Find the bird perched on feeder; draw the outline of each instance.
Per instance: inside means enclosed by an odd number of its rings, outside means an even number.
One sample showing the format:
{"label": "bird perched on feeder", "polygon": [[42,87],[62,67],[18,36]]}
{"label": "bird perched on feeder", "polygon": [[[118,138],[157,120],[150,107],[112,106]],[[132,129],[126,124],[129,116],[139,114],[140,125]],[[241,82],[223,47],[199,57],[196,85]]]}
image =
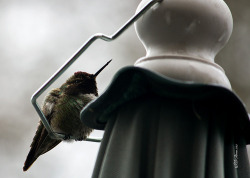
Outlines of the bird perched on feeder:
{"label": "bird perched on feeder", "polygon": [[[97,97],[98,93],[96,83],[96,78],[99,73],[112,61],[110,60],[99,70],[95,74],[91,74],[84,72],[77,72],[72,76],[59,88],[53,89],[46,97],[43,105],[42,110],[50,125],[53,131],[57,133],[61,133],[65,135],[69,138],[73,138],[77,141],[85,140],[90,133],[91,133],[92,129],[86,126],[81,122],[80,117],[80,112],[85,105]],[[54,139],[50,137],[46,129],[41,121],[40,121],[32,143],[31,148],[24,164],[23,171],[26,171],[36,160],[39,156],[51,150],[63,140],[61,139]]]}

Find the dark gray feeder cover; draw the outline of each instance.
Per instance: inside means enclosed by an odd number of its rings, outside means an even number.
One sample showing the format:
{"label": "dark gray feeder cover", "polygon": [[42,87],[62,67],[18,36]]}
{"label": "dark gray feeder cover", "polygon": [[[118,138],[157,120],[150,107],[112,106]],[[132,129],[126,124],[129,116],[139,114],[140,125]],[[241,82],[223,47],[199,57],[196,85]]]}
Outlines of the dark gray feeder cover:
{"label": "dark gray feeder cover", "polygon": [[89,126],[98,129],[105,129],[104,137],[99,152],[93,174],[94,178],[98,177],[103,178],[137,178],[141,177],[172,178],[186,177],[195,178],[249,178],[250,174],[249,163],[247,154],[246,145],[250,143],[250,124],[248,115],[242,103],[236,95],[226,88],[212,85],[200,84],[191,84],[174,80],[137,67],[127,67],[119,71],[115,76],[111,84],[106,91],[96,101],[92,103],[81,113],[82,121]]}

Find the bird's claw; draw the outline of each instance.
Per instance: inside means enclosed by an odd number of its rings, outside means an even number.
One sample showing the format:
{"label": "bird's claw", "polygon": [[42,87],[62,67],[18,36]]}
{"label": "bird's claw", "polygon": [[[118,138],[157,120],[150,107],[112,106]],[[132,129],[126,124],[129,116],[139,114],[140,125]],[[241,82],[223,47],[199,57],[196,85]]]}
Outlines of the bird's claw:
{"label": "bird's claw", "polygon": [[87,137],[82,137],[75,139],[75,141],[81,141],[86,140]]}
{"label": "bird's claw", "polygon": [[64,140],[69,140],[71,137],[71,135],[69,134],[66,135],[66,133],[63,139]]}

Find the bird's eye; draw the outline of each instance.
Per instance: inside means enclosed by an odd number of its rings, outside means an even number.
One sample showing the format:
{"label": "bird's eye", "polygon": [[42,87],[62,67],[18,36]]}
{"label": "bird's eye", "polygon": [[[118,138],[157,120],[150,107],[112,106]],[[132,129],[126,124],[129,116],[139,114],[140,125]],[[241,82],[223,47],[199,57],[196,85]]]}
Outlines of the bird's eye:
{"label": "bird's eye", "polygon": [[74,83],[76,84],[80,83],[80,80],[75,80]]}

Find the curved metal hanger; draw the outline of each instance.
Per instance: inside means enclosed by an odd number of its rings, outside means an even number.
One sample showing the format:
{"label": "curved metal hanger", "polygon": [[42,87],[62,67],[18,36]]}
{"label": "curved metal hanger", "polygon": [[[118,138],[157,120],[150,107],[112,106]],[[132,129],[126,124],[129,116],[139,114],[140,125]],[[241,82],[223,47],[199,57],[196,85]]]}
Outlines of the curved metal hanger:
{"label": "curved metal hanger", "polygon": [[[61,76],[78,58],[92,43],[98,39],[100,39],[109,42],[114,40],[118,37],[129,27],[137,20],[148,10],[155,4],[160,2],[163,0],[151,0],[138,12],[133,16],[119,29],[112,35],[110,36],[104,34],[98,33],[89,38],[85,44],[69,59],[45,82],[32,96],[31,99],[31,103],[32,103],[40,118],[48,133],[51,138],[60,139],[64,139],[66,138],[64,134],[54,132],[51,128],[51,127],[47,119],[40,108],[37,103],[37,98],[53,83],[57,80],[57,78]],[[87,138],[86,141],[96,142],[100,142],[101,140],[102,139],[91,138]]]}

